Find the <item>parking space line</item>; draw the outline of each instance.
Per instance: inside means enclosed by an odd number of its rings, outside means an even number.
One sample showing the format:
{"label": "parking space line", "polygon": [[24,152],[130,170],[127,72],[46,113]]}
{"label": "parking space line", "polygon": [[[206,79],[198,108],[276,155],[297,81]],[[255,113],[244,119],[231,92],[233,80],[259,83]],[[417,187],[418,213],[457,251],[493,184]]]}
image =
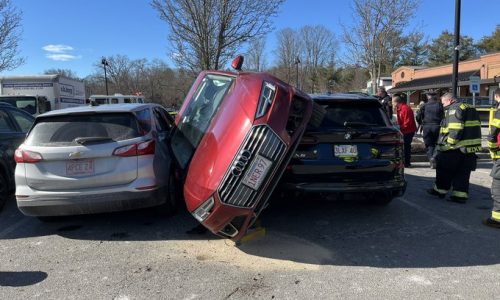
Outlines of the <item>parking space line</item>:
{"label": "parking space line", "polygon": [[31,218],[24,217],[24,218],[8,227],[7,226],[4,230],[0,231],[0,239],[2,239],[9,234],[15,230],[31,220]]}
{"label": "parking space line", "polygon": [[413,202],[408,201],[406,198],[403,197],[399,200],[402,202],[424,213],[438,220],[452,228],[459,231],[463,233],[468,233],[472,231],[452,221],[440,216],[425,208]]}

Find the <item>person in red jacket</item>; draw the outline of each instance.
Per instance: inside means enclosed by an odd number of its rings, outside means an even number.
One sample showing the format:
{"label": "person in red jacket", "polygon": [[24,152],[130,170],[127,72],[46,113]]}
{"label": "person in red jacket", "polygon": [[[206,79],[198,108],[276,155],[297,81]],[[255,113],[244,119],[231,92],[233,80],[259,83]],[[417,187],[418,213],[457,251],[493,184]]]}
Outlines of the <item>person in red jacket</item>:
{"label": "person in red jacket", "polygon": [[403,135],[404,143],[404,161],[405,167],[411,167],[411,145],[413,137],[417,129],[413,111],[406,103],[405,99],[399,95],[394,95],[392,99],[393,104],[396,108],[397,116],[397,120],[400,127],[400,130]]}

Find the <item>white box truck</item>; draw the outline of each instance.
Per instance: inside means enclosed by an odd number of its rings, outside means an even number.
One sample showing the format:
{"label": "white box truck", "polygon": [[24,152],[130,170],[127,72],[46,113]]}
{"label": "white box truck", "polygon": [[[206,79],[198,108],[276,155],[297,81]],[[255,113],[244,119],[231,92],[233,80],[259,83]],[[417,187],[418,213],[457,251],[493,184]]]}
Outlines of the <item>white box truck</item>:
{"label": "white box truck", "polygon": [[59,75],[38,75],[34,76],[10,76],[0,77],[0,101],[9,103],[14,106],[25,110],[33,115],[38,115],[47,111],[77,106],[81,106],[86,104],[85,91],[85,86],[83,81],[69,78]]}

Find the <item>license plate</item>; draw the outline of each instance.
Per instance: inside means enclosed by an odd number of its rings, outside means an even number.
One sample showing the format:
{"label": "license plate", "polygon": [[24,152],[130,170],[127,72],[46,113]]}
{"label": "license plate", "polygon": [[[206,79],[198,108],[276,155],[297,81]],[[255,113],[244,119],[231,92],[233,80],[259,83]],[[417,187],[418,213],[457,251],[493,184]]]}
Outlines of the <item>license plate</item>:
{"label": "license plate", "polygon": [[258,190],[266,176],[272,165],[272,161],[269,160],[259,155],[256,155],[255,159],[252,163],[241,182],[246,185],[255,190]]}
{"label": "license plate", "polygon": [[90,175],[94,174],[94,161],[93,159],[89,159],[87,160],[80,160],[68,161],[66,164],[66,175],[72,176],[85,175]]}
{"label": "license plate", "polygon": [[357,146],[355,145],[334,145],[334,155],[337,157],[357,157],[358,155]]}

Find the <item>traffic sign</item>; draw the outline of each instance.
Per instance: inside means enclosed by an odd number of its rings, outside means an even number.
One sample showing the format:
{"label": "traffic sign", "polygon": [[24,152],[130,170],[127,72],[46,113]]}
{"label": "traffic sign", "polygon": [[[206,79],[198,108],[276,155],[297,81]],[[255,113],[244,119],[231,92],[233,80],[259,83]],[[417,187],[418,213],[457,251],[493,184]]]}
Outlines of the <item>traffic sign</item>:
{"label": "traffic sign", "polygon": [[470,76],[469,78],[470,84],[469,89],[471,93],[475,94],[480,92],[480,77],[478,76]]}

